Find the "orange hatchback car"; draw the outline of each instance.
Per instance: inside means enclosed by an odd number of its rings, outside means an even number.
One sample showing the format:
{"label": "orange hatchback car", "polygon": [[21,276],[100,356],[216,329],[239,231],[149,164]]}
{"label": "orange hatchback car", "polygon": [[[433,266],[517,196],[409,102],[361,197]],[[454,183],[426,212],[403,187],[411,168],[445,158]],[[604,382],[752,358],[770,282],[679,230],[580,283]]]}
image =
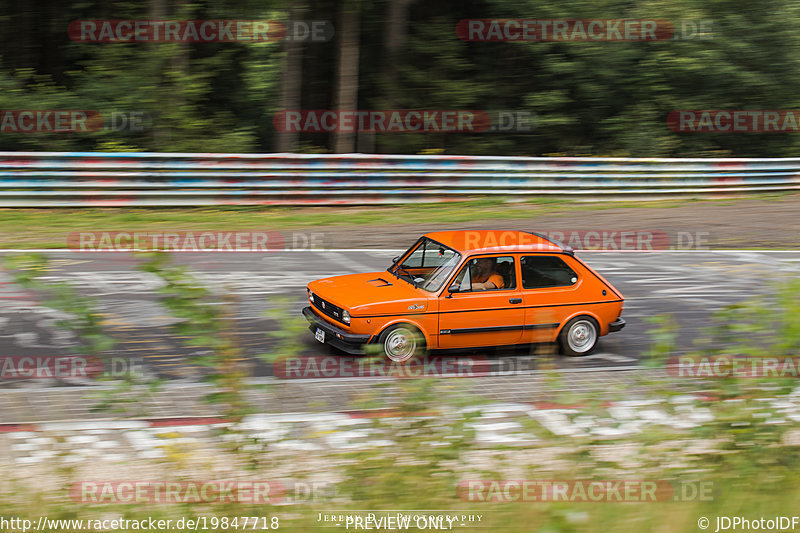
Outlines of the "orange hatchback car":
{"label": "orange hatchback car", "polygon": [[363,345],[376,344],[392,361],[403,362],[432,349],[461,349],[491,346],[557,342],[564,354],[576,356],[590,353],[600,337],[624,328],[622,294],[605,279],[575,256],[572,249],[536,233],[509,231],[447,231],[430,233],[421,237],[384,272],[344,275],[316,280],[308,284],[307,291],[310,305],[302,310],[317,340],[352,354],[363,353]]}

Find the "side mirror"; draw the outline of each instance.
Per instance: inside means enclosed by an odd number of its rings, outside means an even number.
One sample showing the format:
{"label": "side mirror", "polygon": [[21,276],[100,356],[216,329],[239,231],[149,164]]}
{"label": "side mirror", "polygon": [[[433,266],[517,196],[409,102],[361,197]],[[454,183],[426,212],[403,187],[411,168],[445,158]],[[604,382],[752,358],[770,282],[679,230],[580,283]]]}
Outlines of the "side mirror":
{"label": "side mirror", "polygon": [[392,260],[392,264],[397,264],[400,258],[400,256],[395,256]]}
{"label": "side mirror", "polygon": [[448,292],[451,293],[456,293],[460,292],[460,285],[457,283],[453,283],[450,287],[449,285]]}

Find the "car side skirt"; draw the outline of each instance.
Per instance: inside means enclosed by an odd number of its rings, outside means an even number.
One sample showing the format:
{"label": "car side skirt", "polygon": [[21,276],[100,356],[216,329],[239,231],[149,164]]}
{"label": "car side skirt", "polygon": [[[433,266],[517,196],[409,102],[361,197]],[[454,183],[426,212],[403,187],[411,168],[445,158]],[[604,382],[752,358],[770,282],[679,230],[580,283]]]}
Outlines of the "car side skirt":
{"label": "car side skirt", "polygon": [[438,331],[440,335],[453,334],[478,333],[488,333],[502,331],[524,330],[533,329],[549,329],[559,327],[560,323],[550,323],[546,324],[530,324],[503,326],[472,328],[446,329]]}

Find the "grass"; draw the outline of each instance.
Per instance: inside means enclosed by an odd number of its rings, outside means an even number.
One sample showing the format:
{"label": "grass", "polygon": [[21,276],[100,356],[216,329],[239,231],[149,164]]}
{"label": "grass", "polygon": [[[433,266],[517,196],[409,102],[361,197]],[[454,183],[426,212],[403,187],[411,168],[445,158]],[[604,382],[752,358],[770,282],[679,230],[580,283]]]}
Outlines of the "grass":
{"label": "grass", "polygon": [[606,201],[589,204],[553,198],[530,199],[524,202],[509,202],[501,197],[460,202],[371,207],[324,207],[246,206],[183,208],[106,208],[0,209],[0,249],[53,249],[66,248],[67,233],[83,231],[138,231],[142,232],[222,230],[226,231],[259,229],[277,231],[318,227],[379,226],[405,225],[411,222],[437,224],[473,222],[494,219],[526,219],[534,216],[567,214],[577,211],[585,211],[590,204],[593,211],[626,208],[666,208],[685,206],[687,202],[717,204],[725,200],[667,200],[643,202],[639,201]]}
{"label": "grass", "polygon": [[[261,456],[255,471],[241,479],[273,480],[277,477],[298,480],[337,479],[323,498],[294,505],[208,504],[86,504],[68,500],[68,487],[80,479],[110,479],[64,469],[35,491],[20,479],[26,473],[13,472],[5,488],[0,487],[0,515],[36,521],[41,514],[53,519],[169,519],[215,517],[279,517],[280,531],[311,531],[321,526],[335,532],[345,528],[317,522],[318,514],[364,516],[371,509],[378,518],[387,514],[376,510],[393,510],[392,514],[481,516],[481,521],[464,527],[456,523],[452,530],[581,532],[698,531],[697,520],[707,516],[714,532],[717,516],[739,516],[749,519],[790,515],[800,494],[796,477],[800,449],[782,443],[782,435],[797,428],[797,424],[770,425],[753,418],[744,407],[764,408],[755,404],[728,405],[718,402],[707,405],[717,416],[705,427],[683,430],[656,426],[642,433],[612,438],[590,437],[556,437],[540,426],[535,431],[537,442],[528,448],[476,444],[470,422],[491,422],[451,411],[431,418],[374,419],[368,425],[396,444],[347,450],[326,450],[303,456],[282,454],[267,444],[254,454]],[[526,501],[506,503],[467,500],[456,489],[460,480],[633,480],[669,482],[677,492],[656,502]],[[169,446],[182,430],[162,434],[168,453],[160,462],[161,479],[192,480],[216,479],[199,448]],[[452,403],[440,389],[447,381],[424,379],[400,383],[403,410],[415,410],[424,405]],[[707,439],[707,432],[721,440],[712,453],[690,453],[692,442]],[[246,459],[228,450],[213,451],[219,461],[235,469]],[[634,466],[602,452],[631,447]],[[599,419],[607,416],[601,406],[585,412]],[[148,480],[131,468],[122,477]],[[313,440],[316,436],[305,433],[287,437]],[[694,491],[701,486],[712,488],[702,496]],[[742,430],[733,429],[746,421],[750,423]]]}

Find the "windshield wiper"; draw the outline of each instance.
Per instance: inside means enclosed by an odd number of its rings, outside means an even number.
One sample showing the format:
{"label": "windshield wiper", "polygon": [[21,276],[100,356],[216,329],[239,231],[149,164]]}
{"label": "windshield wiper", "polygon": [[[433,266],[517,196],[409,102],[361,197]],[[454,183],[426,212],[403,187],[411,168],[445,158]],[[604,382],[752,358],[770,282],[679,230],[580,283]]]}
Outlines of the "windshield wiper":
{"label": "windshield wiper", "polygon": [[395,274],[398,278],[399,279],[404,279],[405,281],[405,275],[406,276],[408,277],[408,282],[412,284],[415,288],[418,288],[418,286],[412,275],[404,268],[400,265],[397,265],[396,270],[404,272],[405,274],[404,276],[400,276],[396,274]]}

